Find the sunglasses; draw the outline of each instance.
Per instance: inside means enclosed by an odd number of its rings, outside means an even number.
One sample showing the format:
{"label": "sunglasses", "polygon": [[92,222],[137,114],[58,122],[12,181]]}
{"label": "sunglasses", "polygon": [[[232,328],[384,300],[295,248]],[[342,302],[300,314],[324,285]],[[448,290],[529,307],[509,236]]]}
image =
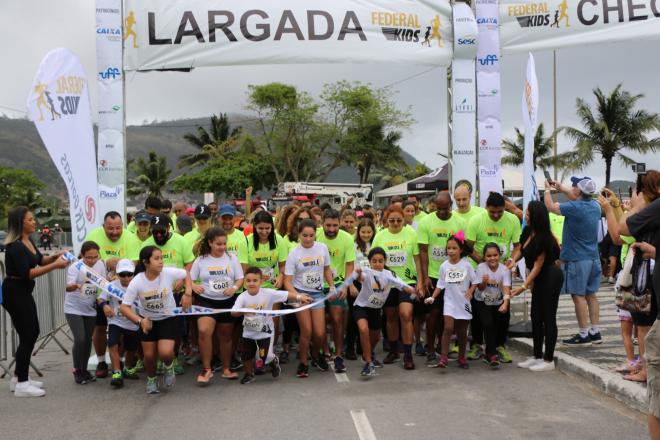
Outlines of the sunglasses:
{"label": "sunglasses", "polygon": [[131,277],[135,274],[132,272],[122,272],[117,274],[120,277]]}
{"label": "sunglasses", "polygon": [[404,221],[401,219],[388,219],[388,222],[391,223],[401,223]]}

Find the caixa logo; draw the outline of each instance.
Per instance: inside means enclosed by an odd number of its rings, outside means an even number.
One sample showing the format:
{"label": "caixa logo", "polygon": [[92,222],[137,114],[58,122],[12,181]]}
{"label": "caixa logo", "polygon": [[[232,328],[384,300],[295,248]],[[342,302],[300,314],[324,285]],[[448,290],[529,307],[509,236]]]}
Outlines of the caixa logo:
{"label": "caixa logo", "polygon": [[85,214],[86,218],[89,223],[94,223],[96,212],[96,205],[94,200],[92,196],[88,195],[87,195],[85,199]]}
{"label": "caixa logo", "polygon": [[458,45],[475,45],[476,43],[476,38],[470,37],[466,38],[459,38],[458,41]]}
{"label": "caixa logo", "polygon": [[100,198],[106,200],[114,200],[119,198],[121,194],[123,188],[117,187],[113,189],[115,190],[109,189],[104,189],[99,192]]}

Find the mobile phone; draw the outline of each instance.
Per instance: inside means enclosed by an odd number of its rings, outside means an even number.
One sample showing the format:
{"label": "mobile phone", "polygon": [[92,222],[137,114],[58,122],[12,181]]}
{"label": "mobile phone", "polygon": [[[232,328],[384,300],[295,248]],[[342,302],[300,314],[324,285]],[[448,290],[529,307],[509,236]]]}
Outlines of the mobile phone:
{"label": "mobile phone", "polygon": [[605,198],[607,198],[607,192],[603,191],[602,190],[600,194]]}
{"label": "mobile phone", "polygon": [[643,179],[646,173],[641,173],[637,175],[636,186],[636,193],[638,194],[642,192],[643,188]]}
{"label": "mobile phone", "polygon": [[632,185],[631,187],[630,185],[628,188],[628,196],[631,197],[632,197],[633,189]]}
{"label": "mobile phone", "polygon": [[548,170],[544,170],[544,175],[547,181],[551,184],[553,184],[554,183],[550,174]]}

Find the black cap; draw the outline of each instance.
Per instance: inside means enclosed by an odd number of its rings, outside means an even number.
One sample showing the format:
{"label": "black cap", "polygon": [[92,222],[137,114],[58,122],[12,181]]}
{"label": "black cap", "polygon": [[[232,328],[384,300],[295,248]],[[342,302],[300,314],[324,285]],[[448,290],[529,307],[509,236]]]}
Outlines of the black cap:
{"label": "black cap", "polygon": [[202,205],[197,205],[194,212],[194,217],[197,219],[207,219],[211,217],[211,211],[207,204],[200,204]]}
{"label": "black cap", "polygon": [[151,222],[152,218],[152,216],[145,211],[141,210],[136,213],[134,217],[136,223],[147,222]]}
{"label": "black cap", "polygon": [[170,217],[164,214],[160,214],[153,216],[151,219],[151,223],[152,227],[155,226],[161,226],[166,227],[169,225],[171,225],[171,221]]}

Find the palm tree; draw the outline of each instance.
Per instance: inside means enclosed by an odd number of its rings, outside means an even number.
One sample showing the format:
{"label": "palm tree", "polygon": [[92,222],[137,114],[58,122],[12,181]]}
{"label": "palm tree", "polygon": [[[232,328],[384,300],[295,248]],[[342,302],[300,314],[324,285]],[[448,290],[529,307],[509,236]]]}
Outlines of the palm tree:
{"label": "palm tree", "polygon": [[167,165],[167,159],[163,156],[159,156],[153,150],[148,153],[148,159],[140,158],[135,161],[129,162],[129,168],[135,176],[135,177],[128,180],[128,188],[127,193],[132,196],[146,193],[149,196],[154,196],[159,198],[163,198],[162,193],[163,189],[170,183],[170,176],[172,171]]}
{"label": "palm tree", "polygon": [[648,139],[646,135],[651,132],[660,130],[660,118],[657,114],[648,112],[644,110],[634,110],[638,100],[642,98],[643,94],[633,95],[626,91],[622,91],[620,83],[607,97],[599,87],[593,91],[597,101],[594,115],[591,106],[579,97],[576,103],[577,116],[581,119],[584,131],[574,128],[564,128],[566,135],[575,142],[575,147],[571,153],[573,162],[576,167],[583,167],[594,161],[597,152],[605,162],[606,186],[610,183],[612,160],[616,158],[626,165],[631,165],[637,162],[622,151],[626,150],[643,154],[657,151],[660,146],[660,138]]}
{"label": "palm tree", "polygon": [[[539,167],[545,170],[551,167],[560,168],[565,167],[566,163],[566,158],[562,155],[554,156],[553,139],[552,135],[546,137],[543,123],[539,123],[534,138],[534,171]],[[524,164],[525,138],[525,134],[515,127],[516,136],[515,140],[506,139],[502,141],[502,148],[507,155],[502,158],[502,163],[507,165],[518,166]]]}
{"label": "palm tree", "polygon": [[196,153],[181,155],[177,164],[178,168],[193,167],[206,163],[210,160],[220,157],[229,152],[235,147],[236,139],[241,131],[241,127],[230,130],[227,114],[211,115],[211,121],[210,132],[201,126],[197,126],[197,134],[191,133],[187,133],[183,137],[188,143],[200,150]]}

